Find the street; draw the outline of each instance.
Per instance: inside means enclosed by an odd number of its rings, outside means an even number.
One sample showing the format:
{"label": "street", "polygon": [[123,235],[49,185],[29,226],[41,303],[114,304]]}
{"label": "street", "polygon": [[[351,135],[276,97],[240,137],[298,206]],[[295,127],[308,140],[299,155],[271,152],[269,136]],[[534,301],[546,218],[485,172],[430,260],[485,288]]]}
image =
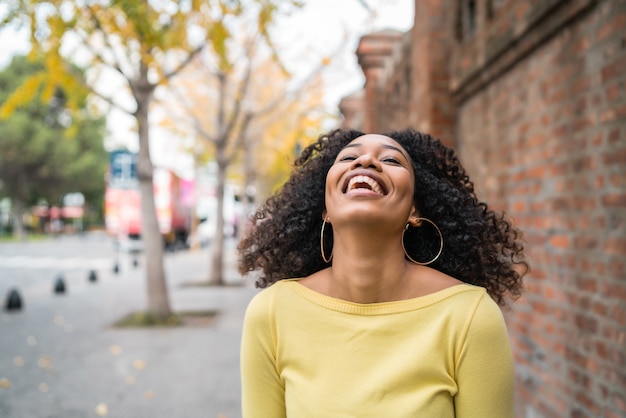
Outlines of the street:
{"label": "street", "polygon": [[[249,300],[256,292],[250,279],[243,281],[235,271],[234,242],[227,243],[226,276],[231,285],[222,287],[195,286],[191,284],[206,280],[210,255],[208,251],[166,253],[164,262],[167,273],[170,302],[174,311],[218,311],[213,320],[172,328],[113,328],[112,324],[128,314],[145,309],[145,277],[142,254],[138,258],[138,267],[133,266],[133,258],[128,254],[117,255],[111,239],[100,232],[82,236],[63,236],[40,241],[0,244],[0,293],[3,309],[0,313],[0,418],[73,417],[105,417],[231,418],[240,416],[239,343],[243,314]],[[6,298],[11,288],[19,291],[23,304],[21,311],[5,311]],[[66,287],[66,293],[54,293],[54,285],[61,276]],[[96,281],[89,281],[89,270],[96,271]],[[118,274],[112,272],[116,259],[121,267]]]}

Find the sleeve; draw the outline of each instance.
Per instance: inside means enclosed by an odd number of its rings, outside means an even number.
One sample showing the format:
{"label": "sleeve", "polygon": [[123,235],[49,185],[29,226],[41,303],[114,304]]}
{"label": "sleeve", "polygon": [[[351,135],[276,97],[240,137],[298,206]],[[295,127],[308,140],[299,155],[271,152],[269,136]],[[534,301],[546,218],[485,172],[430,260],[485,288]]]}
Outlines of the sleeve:
{"label": "sleeve", "polygon": [[514,365],[507,331],[503,316],[498,305],[485,293],[478,303],[473,316],[470,320],[465,340],[462,346],[456,368],[456,376],[458,391],[454,398],[456,418],[513,418],[514,376]]}
{"label": "sleeve", "polygon": [[240,358],[241,366],[242,401],[242,418],[277,418],[286,417],[284,392],[284,385],[279,375],[276,363],[275,336],[270,315],[272,302],[270,292],[264,290],[253,298],[246,311],[243,327]]}

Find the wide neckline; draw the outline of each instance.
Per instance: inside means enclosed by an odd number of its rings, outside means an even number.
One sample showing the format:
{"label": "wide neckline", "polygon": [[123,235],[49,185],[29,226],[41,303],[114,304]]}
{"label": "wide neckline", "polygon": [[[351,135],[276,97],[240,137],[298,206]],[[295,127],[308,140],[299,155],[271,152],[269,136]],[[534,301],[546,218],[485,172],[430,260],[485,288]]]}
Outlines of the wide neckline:
{"label": "wide neckline", "polygon": [[484,288],[464,283],[458,284],[432,293],[409,299],[394,301],[375,303],[357,303],[336,298],[323,294],[308,287],[300,283],[300,278],[294,279],[286,279],[274,284],[276,285],[280,283],[300,296],[313,303],[322,307],[336,311],[352,314],[365,315],[385,315],[410,311],[424,308],[435,304],[458,294],[469,292],[485,292]]}

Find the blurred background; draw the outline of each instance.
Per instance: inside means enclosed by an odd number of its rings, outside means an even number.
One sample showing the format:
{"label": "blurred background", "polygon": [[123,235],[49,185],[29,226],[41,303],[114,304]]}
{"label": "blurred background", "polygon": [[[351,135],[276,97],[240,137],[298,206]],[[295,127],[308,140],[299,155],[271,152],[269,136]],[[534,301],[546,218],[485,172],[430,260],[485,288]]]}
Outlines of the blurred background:
{"label": "blurred background", "polygon": [[[504,311],[516,360],[516,417],[626,417],[626,2],[622,0],[382,0],[28,1],[8,0],[0,4],[0,297],[4,297],[0,321],[0,417],[157,417],[239,417],[238,349],[242,312],[255,291],[250,280],[236,273],[236,242],[248,229],[248,215],[287,179],[294,157],[323,132],[339,127],[378,132],[409,127],[430,133],[455,149],[474,183],[479,198],[509,215],[524,232],[531,266],[524,296]],[[139,313],[131,327],[116,326],[118,319]]]}

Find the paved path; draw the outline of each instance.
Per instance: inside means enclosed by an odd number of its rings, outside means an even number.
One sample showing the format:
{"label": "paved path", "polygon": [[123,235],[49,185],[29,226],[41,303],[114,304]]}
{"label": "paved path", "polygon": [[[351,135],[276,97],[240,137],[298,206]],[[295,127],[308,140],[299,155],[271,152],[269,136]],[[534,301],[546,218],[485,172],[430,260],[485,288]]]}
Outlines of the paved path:
{"label": "paved path", "polygon": [[[203,280],[208,270],[208,250],[167,254],[165,261],[173,310],[216,310],[220,313],[212,323],[176,328],[146,329],[114,329],[110,325],[122,316],[145,308],[145,277],[140,257],[138,267],[133,269],[131,259],[123,255],[120,274],[115,275],[106,260],[110,255],[93,255],[94,264],[76,260],[57,263],[51,272],[62,270],[66,276],[68,293],[56,296],[52,291],[52,281],[46,283],[30,282],[23,292],[25,309],[15,313],[0,312],[0,418],[84,418],[88,417],[159,418],[233,418],[240,417],[239,348],[242,317],[248,302],[256,292],[248,278],[243,286],[211,287],[184,286],[188,283]],[[26,277],[38,262],[33,261],[25,267],[21,254],[3,255],[0,265],[0,274]],[[234,270],[234,254],[230,250],[227,265],[227,277],[233,282],[243,281]],[[75,266],[95,268],[99,279],[94,283],[88,281],[85,272]],[[39,260],[39,267],[51,261]]]}

